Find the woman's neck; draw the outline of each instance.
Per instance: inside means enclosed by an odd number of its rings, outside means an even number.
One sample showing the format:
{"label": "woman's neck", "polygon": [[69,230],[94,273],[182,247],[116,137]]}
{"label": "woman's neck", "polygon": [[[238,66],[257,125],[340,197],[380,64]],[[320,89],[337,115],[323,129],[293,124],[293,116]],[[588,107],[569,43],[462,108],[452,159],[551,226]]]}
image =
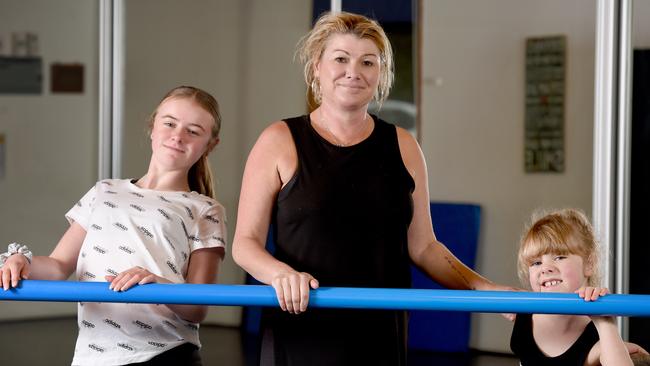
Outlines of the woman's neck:
{"label": "woman's neck", "polygon": [[326,139],[338,146],[350,146],[358,143],[366,139],[372,132],[374,125],[373,119],[367,113],[366,108],[347,111],[328,108],[325,106],[321,106],[310,114],[312,124],[322,136],[326,136]]}
{"label": "woman's neck", "polygon": [[324,120],[333,125],[337,125],[351,127],[362,125],[368,122],[367,107],[350,109],[333,108],[326,104],[323,104],[315,111],[318,119]]}

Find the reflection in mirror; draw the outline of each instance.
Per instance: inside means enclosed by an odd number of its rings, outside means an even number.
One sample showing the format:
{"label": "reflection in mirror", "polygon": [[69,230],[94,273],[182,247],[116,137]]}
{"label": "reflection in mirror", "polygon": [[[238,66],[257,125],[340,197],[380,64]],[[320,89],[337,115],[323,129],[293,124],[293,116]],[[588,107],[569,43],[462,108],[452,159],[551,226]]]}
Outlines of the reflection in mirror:
{"label": "reflection in mirror", "polygon": [[[536,208],[578,207],[591,216],[592,200],[594,79],[596,3],[579,0],[556,0],[539,2],[535,0],[506,0],[479,2],[468,0],[422,1],[420,12],[422,32],[421,75],[422,88],[421,109],[417,111],[421,120],[421,145],[428,165],[431,200],[474,203],[482,208],[476,270],[494,282],[525,287],[517,281],[516,259],[519,237],[525,223]],[[559,35],[566,36],[564,127],[564,171],[556,173],[526,173],[525,168],[525,113],[526,101],[525,64],[526,39]],[[509,342],[512,324],[495,315],[473,314],[469,347],[480,350],[510,353]]]}
{"label": "reflection in mirror", "polygon": [[[64,215],[97,180],[97,125],[98,101],[96,76],[98,68],[97,26],[98,2],[79,0],[65,0],[53,2],[46,0],[32,0],[22,1],[0,0],[0,252],[5,252],[9,243],[18,242],[28,246],[35,255],[49,255],[68,225]],[[0,321],[33,317],[74,315],[76,311],[75,304],[59,303],[24,303],[2,302],[0,306]],[[71,90],[67,89],[66,81],[56,78],[65,75],[57,72],[70,67],[80,72]]]}
{"label": "reflection in mirror", "polygon": [[[305,113],[305,88],[301,65],[293,60],[296,43],[310,28],[311,5],[303,0],[290,0],[278,2],[229,0],[188,2],[183,0],[164,1],[150,0],[124,1],[124,90],[123,178],[137,178],[146,171],[151,151],[145,121],[163,93],[175,86],[184,84],[200,87],[215,96],[219,103],[222,115],[221,141],[209,157],[214,175],[217,198],[226,208],[228,219],[229,247],[236,223],[238,199],[243,169],[248,153],[262,131],[270,122]],[[211,307],[207,322],[231,326],[239,324],[242,315],[240,308],[230,307],[219,308]],[[232,256],[227,255],[220,268],[219,283],[244,283],[244,272],[232,262]]]}
{"label": "reflection in mirror", "polygon": [[[494,281],[515,285],[515,257],[519,233],[530,212],[537,207],[579,207],[591,213],[591,196],[595,3],[578,0],[494,0],[486,3],[467,0],[422,1],[419,10],[407,2],[365,2],[366,8],[355,8],[355,1],[344,1],[344,10],[363,13],[379,20],[388,32],[396,52],[396,85],[379,115],[417,133],[428,164],[431,200],[477,203],[482,209],[477,270]],[[125,89],[123,177],[135,177],[145,171],[149,148],[144,121],[163,92],[178,84],[193,84],[212,92],[221,103],[224,118],[221,143],[211,157],[219,199],[228,209],[230,233],[234,228],[241,175],[248,151],[263,128],[273,121],[305,112],[305,89],[301,66],[293,62],[296,42],[307,32],[314,17],[330,7],[328,3],[285,0],[281,2],[228,0],[199,2],[143,0],[125,3]],[[18,30],[38,33],[39,53],[45,66],[56,61],[84,63],[87,76],[83,94],[50,93],[48,67],[43,68],[43,84],[40,95],[0,94],[0,175],[0,245],[19,240],[35,244],[39,254],[46,254],[67,224],[61,216],[96,179],[96,75],[97,3],[83,0],[21,1],[0,0],[0,36]],[[558,175],[524,173],[524,54],[526,38],[561,34],[567,37],[565,144],[565,171]],[[496,315],[474,315],[470,347],[485,351],[508,352],[510,325]],[[643,1],[635,2],[635,48],[650,48],[644,21],[649,11]],[[24,303],[0,313],[3,318],[60,314],[51,305],[34,307]],[[422,62],[422,98],[419,127],[408,119],[415,116],[413,75],[417,58]],[[211,323],[237,325],[241,315],[231,308],[215,308]],[[228,255],[219,277],[225,283],[242,282],[244,273],[233,266]],[[414,57],[413,16],[417,12],[421,15],[422,53]],[[631,279],[640,283],[647,277],[643,271]],[[205,338],[206,349],[218,343]],[[637,334],[647,333],[648,326],[641,325]],[[381,115],[399,109],[399,116]],[[35,222],[34,207],[40,212]],[[633,253],[631,258],[647,258]]]}

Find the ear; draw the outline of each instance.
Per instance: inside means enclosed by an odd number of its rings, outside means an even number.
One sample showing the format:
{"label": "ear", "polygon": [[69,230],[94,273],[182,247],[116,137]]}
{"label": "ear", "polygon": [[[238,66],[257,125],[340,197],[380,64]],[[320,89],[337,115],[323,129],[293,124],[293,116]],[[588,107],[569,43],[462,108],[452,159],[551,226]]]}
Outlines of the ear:
{"label": "ear", "polygon": [[591,277],[593,276],[595,271],[594,270],[595,263],[593,263],[593,258],[587,258],[584,263],[584,276],[587,277]]}
{"label": "ear", "polygon": [[210,153],[218,144],[220,141],[221,140],[217,137],[209,142],[205,153],[206,155]]}
{"label": "ear", "polygon": [[313,64],[313,75],[315,79],[319,79],[320,65],[320,59],[316,59]]}

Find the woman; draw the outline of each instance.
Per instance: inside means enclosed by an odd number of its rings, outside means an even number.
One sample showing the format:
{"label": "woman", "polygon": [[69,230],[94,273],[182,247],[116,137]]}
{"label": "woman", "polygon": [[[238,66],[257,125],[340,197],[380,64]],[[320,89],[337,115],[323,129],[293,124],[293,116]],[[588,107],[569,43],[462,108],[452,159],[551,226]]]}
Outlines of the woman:
{"label": "woman", "polygon": [[[262,319],[263,333],[261,363],[265,365],[406,365],[406,313],[402,311],[369,311],[313,309],[306,312],[309,300],[309,290],[324,286],[409,288],[411,261],[437,281],[450,288],[492,290],[501,289],[463,265],[435,238],[431,224],[426,166],[419,145],[409,133],[368,114],[368,105],[374,99],[380,104],[386,99],[393,80],[392,50],[384,31],[376,22],[362,16],[344,12],[324,14],[299,44],[299,55],[305,66],[305,75],[312,112],[307,115],[275,122],[262,133],[249,155],[243,179],[233,251],[234,260],[259,281],[274,286],[281,310],[266,311]],[[273,256],[264,249],[269,223],[274,223],[276,251]]]}
{"label": "woman", "polygon": [[[107,179],[99,182],[65,215],[71,225],[50,255],[33,257],[24,245],[11,244],[8,253],[0,257],[0,284],[5,289],[17,286],[19,280],[24,278],[54,280],[66,280],[75,270],[79,281],[108,281],[113,291],[125,291],[137,284],[156,283],[214,283],[224,251],[226,234],[224,209],[214,198],[212,179],[207,157],[218,142],[221,119],[217,102],[210,94],[197,88],[183,86],[172,89],[162,100],[149,120],[152,155],[147,173],[139,179]],[[107,303],[78,303],[79,334],[72,365],[167,365],[171,364],[200,365],[198,325],[206,316],[207,306]]]}

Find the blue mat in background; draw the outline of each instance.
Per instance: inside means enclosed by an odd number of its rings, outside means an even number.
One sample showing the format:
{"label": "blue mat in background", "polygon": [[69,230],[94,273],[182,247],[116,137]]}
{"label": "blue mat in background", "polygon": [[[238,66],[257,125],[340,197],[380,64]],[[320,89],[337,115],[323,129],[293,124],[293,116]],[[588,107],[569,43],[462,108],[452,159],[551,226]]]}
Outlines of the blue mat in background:
{"label": "blue mat in background", "polygon": [[[452,312],[410,311],[409,326],[408,348],[413,349],[441,352],[467,352],[469,347],[470,327],[471,314],[466,312]],[[434,231],[438,240],[447,246],[452,253],[470,268],[474,268],[479,235],[481,210],[480,206],[471,204],[447,203],[431,202],[430,206]],[[439,289],[443,288],[412,265],[412,287],[422,289]]]}

